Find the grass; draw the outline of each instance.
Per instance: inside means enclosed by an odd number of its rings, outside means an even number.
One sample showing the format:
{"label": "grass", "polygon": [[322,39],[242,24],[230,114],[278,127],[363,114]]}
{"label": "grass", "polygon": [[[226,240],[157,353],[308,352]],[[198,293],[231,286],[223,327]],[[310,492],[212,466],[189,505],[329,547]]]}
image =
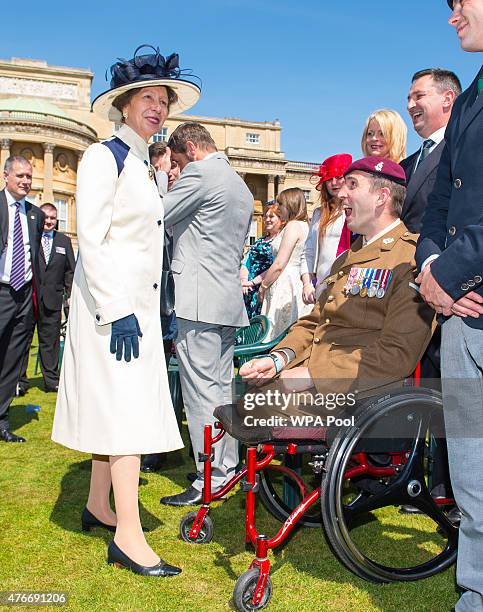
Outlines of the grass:
{"label": "grass", "polygon": [[[140,498],[143,524],[151,528],[148,539],[153,547],[163,558],[183,568],[183,574],[173,579],[142,578],[106,565],[106,548],[111,536],[101,530],[85,536],[80,529],[80,514],[85,502],[89,482],[90,464],[88,456],[68,450],[51,442],[50,435],[56,395],[43,393],[41,377],[32,377],[30,390],[25,397],[15,400],[11,412],[11,428],[28,439],[26,444],[0,444],[0,534],[0,590],[65,591],[69,597],[67,608],[71,610],[214,612],[234,609],[231,599],[234,582],[246,570],[253,559],[253,552],[245,549],[243,534],[244,516],[243,496],[239,493],[230,495],[228,501],[214,508],[211,513],[215,526],[214,540],[208,545],[192,545],[182,542],[178,535],[179,520],[188,510],[159,506],[159,496],[178,492],[186,488],[185,474],[193,469],[187,451],[172,453],[162,473],[141,475]],[[275,612],[372,611],[449,611],[458,598],[454,584],[454,568],[429,579],[417,582],[377,585],[366,582],[353,575],[340,564],[329,549],[320,530],[302,529],[297,531],[286,546],[271,553],[274,594],[268,610]],[[414,554],[435,547],[434,526],[415,516],[400,525],[397,513],[384,510],[379,520],[361,527],[359,536],[369,546],[389,550],[395,541],[399,545],[417,531]],[[280,524],[259,505],[256,523],[263,532],[273,536]],[[41,405],[39,413],[26,413],[27,404]]]}

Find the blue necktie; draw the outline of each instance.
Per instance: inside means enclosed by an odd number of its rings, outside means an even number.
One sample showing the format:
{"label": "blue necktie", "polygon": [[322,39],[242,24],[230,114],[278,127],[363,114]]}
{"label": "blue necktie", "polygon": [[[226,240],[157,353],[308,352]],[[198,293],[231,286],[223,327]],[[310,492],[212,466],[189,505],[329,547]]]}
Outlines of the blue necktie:
{"label": "blue necktie", "polygon": [[14,223],[13,243],[12,264],[10,279],[10,284],[13,289],[17,291],[23,287],[25,283],[25,252],[22,228],[19,209],[20,209],[20,202],[15,202],[16,207]]}
{"label": "blue necktie", "polygon": [[423,141],[422,147],[419,159],[415,168],[414,171],[415,172],[425,158],[429,155],[431,147],[436,143],[431,139],[427,139]]}

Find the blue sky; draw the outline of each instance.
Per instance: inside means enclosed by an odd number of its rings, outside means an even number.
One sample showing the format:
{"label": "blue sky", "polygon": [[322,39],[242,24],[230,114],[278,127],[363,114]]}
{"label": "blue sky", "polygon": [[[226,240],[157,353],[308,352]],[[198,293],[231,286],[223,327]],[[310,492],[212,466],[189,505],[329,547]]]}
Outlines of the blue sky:
{"label": "blue sky", "polygon": [[2,9],[2,34],[0,38],[0,58],[27,57],[45,59],[49,64],[91,68],[95,73],[93,96],[106,89],[105,70],[119,57],[130,57],[140,43],[158,44],[163,55],[179,52],[181,67],[191,68],[204,81],[201,101],[191,110],[194,114],[262,121],[279,119],[282,126],[282,149],[288,159],[319,162],[329,155],[344,151],[359,156],[360,137],[365,119],[372,110],[384,107],[398,109],[409,126],[408,153],[418,147],[419,139],[413,132],[404,106],[411,75],[422,67],[439,66],[455,70],[466,87],[470,83],[482,62],[481,56],[462,52],[455,34],[447,24],[449,10],[445,0],[323,0],[302,2],[295,0],[213,0],[174,2],[83,0],[78,2],[25,0],[20,4],[6,2]]}

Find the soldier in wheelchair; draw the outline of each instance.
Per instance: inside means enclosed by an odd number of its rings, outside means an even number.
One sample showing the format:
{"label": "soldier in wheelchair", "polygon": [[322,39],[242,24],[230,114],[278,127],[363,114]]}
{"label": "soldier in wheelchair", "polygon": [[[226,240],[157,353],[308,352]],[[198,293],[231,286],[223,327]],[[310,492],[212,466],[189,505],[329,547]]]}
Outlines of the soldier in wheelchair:
{"label": "soldier in wheelchair", "polygon": [[[321,525],[335,554],[348,569],[365,579],[377,582],[420,579],[434,574],[455,562],[457,530],[446,513],[455,503],[448,499],[434,500],[431,496],[431,457],[435,438],[443,438],[441,395],[435,390],[404,386],[415,369],[431,337],[434,313],[419,296],[414,258],[417,236],[409,232],[399,218],[405,194],[405,173],[397,163],[378,157],[370,157],[354,162],[346,172],[346,181],[340,192],[349,228],[359,235],[351,248],[336,260],[325,282],[326,286],[311,314],[299,320],[269,355],[246,362],[238,372],[251,385],[236,405],[217,407],[215,413],[220,431],[213,437],[211,426],[205,426],[205,485],[201,510],[188,514],[181,522],[181,536],[187,541],[200,543],[210,541],[214,527],[208,514],[210,502],[222,498],[238,481],[246,495],[246,540],[254,545],[257,554],[249,570],[238,579],[234,592],[234,603],[239,611],[265,608],[271,596],[268,551],[281,544],[296,524],[315,527]],[[226,431],[248,446],[246,466],[221,490],[212,495],[208,470],[214,446]],[[394,541],[405,544],[409,538],[413,544],[396,562],[393,551],[384,557],[376,538],[361,537],[359,526],[378,532],[373,523],[395,530]],[[257,493],[268,510],[285,524],[272,539],[258,533],[255,527],[255,497]],[[407,531],[391,525],[391,513],[404,504],[412,504],[424,514],[422,518],[410,516]],[[425,537],[413,521],[422,521],[426,528],[431,519],[436,527]]]}

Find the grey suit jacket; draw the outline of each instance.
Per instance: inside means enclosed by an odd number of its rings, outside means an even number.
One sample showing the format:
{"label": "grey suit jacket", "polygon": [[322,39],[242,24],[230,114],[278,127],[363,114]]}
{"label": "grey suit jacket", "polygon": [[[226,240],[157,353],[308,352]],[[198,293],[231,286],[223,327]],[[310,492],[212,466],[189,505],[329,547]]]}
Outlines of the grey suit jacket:
{"label": "grey suit jacket", "polygon": [[249,230],[253,208],[253,198],[246,184],[231,167],[226,156],[219,152],[209,159],[189,163],[183,170],[172,190],[164,195],[165,226],[173,226],[173,255],[171,266],[175,282],[175,310],[178,317],[195,321],[236,327],[247,326],[248,320],[243,300],[239,275],[244,243]]}

